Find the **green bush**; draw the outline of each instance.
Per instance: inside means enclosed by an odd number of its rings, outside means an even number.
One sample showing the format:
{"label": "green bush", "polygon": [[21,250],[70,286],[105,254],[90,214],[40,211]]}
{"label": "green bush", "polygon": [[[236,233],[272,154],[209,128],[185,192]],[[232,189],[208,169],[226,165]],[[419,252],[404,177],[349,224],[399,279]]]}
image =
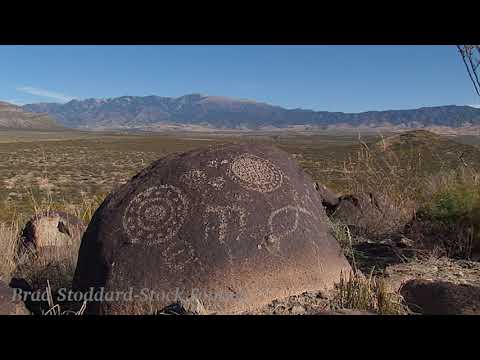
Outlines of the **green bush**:
{"label": "green bush", "polygon": [[480,188],[478,184],[459,181],[458,182],[449,184],[449,186],[442,187],[432,194],[431,199],[422,207],[417,211],[417,219],[425,224],[424,235],[428,234],[431,239],[438,238],[437,242],[439,247],[444,250],[447,256],[465,258],[469,259],[473,253],[480,251]]}
{"label": "green bush", "polygon": [[433,195],[431,201],[419,211],[419,216],[430,219],[451,222],[455,222],[466,219],[472,219],[480,204],[480,190],[476,187],[469,187],[463,184],[439,192]]}

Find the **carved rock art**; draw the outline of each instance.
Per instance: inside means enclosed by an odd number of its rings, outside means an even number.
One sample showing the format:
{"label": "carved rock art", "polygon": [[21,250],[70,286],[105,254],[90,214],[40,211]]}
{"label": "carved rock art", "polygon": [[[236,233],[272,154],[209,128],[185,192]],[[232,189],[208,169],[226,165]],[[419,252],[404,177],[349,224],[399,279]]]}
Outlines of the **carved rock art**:
{"label": "carved rock art", "polygon": [[268,220],[268,224],[270,232],[265,239],[265,243],[267,250],[274,249],[274,253],[277,255],[281,255],[281,243],[283,239],[293,234],[298,229],[299,221],[299,216],[304,215],[313,216],[308,210],[298,206],[288,205],[275,210],[271,213]]}
{"label": "carved rock art", "polygon": [[221,190],[224,186],[225,184],[225,180],[223,177],[219,176],[219,177],[212,178],[208,180],[208,184],[213,188],[217,190]]}
{"label": "carved rock art", "polygon": [[269,161],[255,155],[246,153],[235,158],[232,163],[230,169],[230,175],[232,179],[248,189],[264,193],[272,192],[280,187],[283,181],[283,175],[282,171]]}
{"label": "carved rock art", "polygon": [[[232,248],[233,242],[239,242],[246,229],[247,224],[246,219],[247,214],[245,209],[236,205],[229,205],[225,206],[207,206],[205,216],[205,241],[208,242],[212,238],[217,240],[225,249],[227,255],[230,262],[233,260]],[[215,219],[217,224],[211,222],[212,214]]]}
{"label": "carved rock art", "polygon": [[[82,238],[73,284],[73,290],[89,292],[92,287],[98,291],[128,292],[132,288],[135,295],[132,301],[120,300],[89,303],[86,310],[90,314],[148,314],[155,310],[160,310],[180,300],[171,297],[178,291],[181,296],[191,296],[193,291],[208,313],[233,314],[251,310],[269,303],[273,300],[306,292],[332,288],[339,279],[341,271],[348,272],[350,268],[337,242],[330,233],[320,195],[312,189],[312,180],[287,153],[270,145],[250,144],[232,144],[216,146],[179,155],[173,154],[156,161],[110,194],[95,213]],[[146,300],[140,293],[146,289],[162,297]]]}
{"label": "carved rock art", "polygon": [[183,182],[190,186],[200,186],[205,182],[207,178],[206,173],[199,169],[193,169],[182,175],[181,178]]}
{"label": "carved rock art", "polygon": [[129,238],[132,243],[143,243],[146,245],[157,245],[167,242],[174,237],[183,223],[187,214],[188,202],[184,194],[177,187],[170,185],[160,185],[151,187],[137,195],[130,203],[126,209],[123,218],[123,227]]}

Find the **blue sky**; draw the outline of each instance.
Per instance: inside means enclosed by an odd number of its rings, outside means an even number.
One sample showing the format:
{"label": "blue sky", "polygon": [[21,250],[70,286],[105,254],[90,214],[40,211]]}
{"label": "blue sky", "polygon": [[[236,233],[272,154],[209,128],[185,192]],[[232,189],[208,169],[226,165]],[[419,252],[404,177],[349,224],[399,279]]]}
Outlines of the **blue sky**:
{"label": "blue sky", "polygon": [[154,95],[174,97],[192,93],[246,98],[290,108],[300,108],[331,111],[356,112],[371,110],[400,109],[453,104],[460,105],[472,105],[480,103],[455,46],[205,46],[0,46],[0,99],[19,104],[39,102],[65,102],[72,99],[103,98],[131,95],[137,96]]}

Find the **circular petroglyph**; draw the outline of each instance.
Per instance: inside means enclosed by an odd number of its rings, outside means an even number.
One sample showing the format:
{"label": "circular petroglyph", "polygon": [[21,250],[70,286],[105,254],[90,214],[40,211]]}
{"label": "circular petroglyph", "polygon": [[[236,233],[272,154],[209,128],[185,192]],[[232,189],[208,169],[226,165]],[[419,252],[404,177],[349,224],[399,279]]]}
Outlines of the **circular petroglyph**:
{"label": "circular petroglyph", "polygon": [[272,233],[276,233],[278,238],[282,238],[287,236],[294,232],[298,228],[299,212],[297,207],[290,205],[288,205],[272,212],[268,220],[269,228]]}
{"label": "circular petroglyph", "polygon": [[288,205],[272,212],[269,217],[268,224],[270,232],[265,239],[265,245],[267,246],[275,247],[279,253],[281,249],[281,241],[285,238],[293,234],[299,227],[299,219],[305,215],[312,216],[312,214],[307,210],[298,206]]}
{"label": "circular petroglyph", "polygon": [[264,193],[271,192],[277,189],[282,185],[283,179],[283,173],[274,164],[267,160],[251,154],[246,153],[235,158],[231,164],[230,169],[230,177],[239,184],[248,189]]}
{"label": "circular petroglyph", "polygon": [[147,245],[158,245],[166,242],[176,235],[185,220],[187,213],[188,202],[181,190],[174,186],[170,185],[160,185],[151,187],[135,196],[125,210],[123,218],[123,227],[129,238],[132,243],[143,243]]}

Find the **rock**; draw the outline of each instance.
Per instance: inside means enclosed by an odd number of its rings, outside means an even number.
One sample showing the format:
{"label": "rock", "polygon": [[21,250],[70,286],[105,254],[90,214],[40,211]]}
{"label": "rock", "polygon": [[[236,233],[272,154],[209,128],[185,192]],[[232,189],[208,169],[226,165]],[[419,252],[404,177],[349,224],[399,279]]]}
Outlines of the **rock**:
{"label": "rock", "polygon": [[0,315],[30,315],[30,313],[27,309],[21,298],[15,296],[15,291],[4,283],[0,281]]}
{"label": "rock", "polygon": [[291,312],[292,315],[298,315],[305,314],[306,310],[303,306],[299,305],[296,305],[292,307]]}
{"label": "rock", "polygon": [[319,193],[322,201],[322,205],[326,208],[327,215],[330,215],[335,209],[339,202],[339,198],[333,191],[329,189],[324,185],[321,184],[317,182],[315,182],[314,187]]}
{"label": "rock", "polygon": [[197,297],[193,296],[185,299],[186,300],[181,300],[180,304],[185,311],[187,313],[188,313],[196,315],[207,315],[208,313],[204,307],[202,303]]}
{"label": "rock", "polygon": [[191,296],[184,299],[180,299],[180,300],[174,303],[169,305],[160,311],[161,314],[180,315],[209,315],[209,314],[204,307],[202,303],[199,299],[194,296]]}
{"label": "rock", "polygon": [[421,279],[415,279],[409,281],[403,285],[400,291],[410,309],[415,312],[419,312],[423,314],[448,315],[480,315],[480,287],[476,286],[462,284],[458,284],[442,281],[429,281]]}
{"label": "rock", "polygon": [[135,296],[133,301],[122,299],[89,304],[88,313],[120,314],[147,313],[154,305],[157,310],[177,301],[171,296],[184,297],[194,293],[209,313],[230,314],[253,310],[269,303],[273,300],[320,289],[331,289],[339,279],[341,271],[351,270],[336,240],[330,235],[325,212],[319,194],[313,189],[311,180],[288,154],[270,145],[236,144],[211,147],[179,155],[171,155],[157,161],[134,177],[126,184],[108,196],[94,215],[83,237],[73,284],[75,290],[86,291],[91,287],[104,291],[127,291],[132,288],[136,295],[147,289],[147,297]]}
{"label": "rock", "polygon": [[86,227],[86,224],[74,216],[63,212],[53,211],[48,211],[35,216],[27,222],[22,232],[22,244],[24,248],[29,248],[35,250],[45,249],[53,247],[57,247],[68,246],[72,244],[76,241],[79,241]]}
{"label": "rock", "polygon": [[394,243],[397,247],[402,248],[413,248],[414,246],[414,241],[404,236],[399,236],[401,237],[394,238]]}
{"label": "rock", "polygon": [[334,312],[333,315],[377,315],[377,314],[365,310],[347,309],[339,309]]}
{"label": "rock", "polygon": [[386,196],[378,196],[371,193],[365,194],[341,195],[337,204],[329,216],[333,219],[340,221],[349,227],[353,235],[357,236],[376,237],[394,232],[399,229],[400,220],[394,206]]}

